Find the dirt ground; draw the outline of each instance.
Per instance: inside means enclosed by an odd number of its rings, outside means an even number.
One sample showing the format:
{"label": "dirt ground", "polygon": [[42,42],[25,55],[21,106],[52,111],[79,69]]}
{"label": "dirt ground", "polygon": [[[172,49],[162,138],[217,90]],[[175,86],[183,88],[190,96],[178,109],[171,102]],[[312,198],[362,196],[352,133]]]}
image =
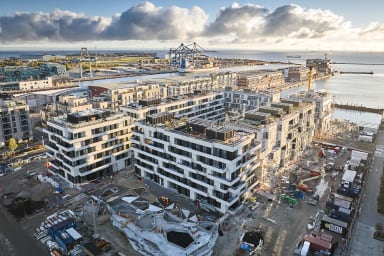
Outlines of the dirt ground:
{"label": "dirt ground", "polygon": [[[219,236],[214,251],[214,256],[222,256],[243,255],[238,253],[240,246],[240,236],[246,231],[260,230],[264,235],[263,255],[292,255],[297,243],[306,232],[306,227],[318,210],[323,206],[333,184],[330,173],[324,176],[325,187],[318,206],[310,205],[306,201],[312,194],[308,194],[292,208],[279,200],[279,194],[280,178],[275,179],[276,190],[269,191],[276,197],[274,201],[268,201],[264,194],[255,194],[258,206],[253,208],[241,207],[235,215],[227,217],[223,222],[223,236]],[[97,184],[91,184],[86,191],[78,191],[63,184],[64,190],[72,197],[67,200],[62,200],[50,189],[40,189],[39,183],[26,177],[27,171],[43,171],[44,160],[37,160],[16,172],[0,178],[1,195],[8,193],[18,193],[24,190],[28,191],[32,197],[42,200],[47,197],[50,203],[47,209],[36,214],[24,217],[20,222],[24,230],[32,235],[37,227],[45,217],[61,209],[76,209],[78,205],[88,200],[90,195],[96,195],[108,187],[115,187],[119,190],[118,195],[138,195],[151,201],[156,202],[163,194],[183,207],[190,210],[196,210],[195,206],[191,200],[171,190],[165,189],[147,180],[138,179],[134,174],[133,166],[116,174],[111,178],[105,178]],[[106,210],[100,215],[88,208],[86,212],[81,218],[89,229],[94,231],[96,222],[96,233],[111,243],[113,249],[110,253],[118,251],[125,255],[139,255],[131,249],[130,245],[124,234],[112,227]],[[336,168],[342,166],[348,157],[348,152],[333,158],[318,158],[319,146],[315,144],[301,155],[303,157],[278,173],[279,177],[288,176],[292,172],[296,173],[299,179],[308,177],[311,169],[320,169],[325,164],[331,161],[335,163]],[[1,239],[0,247],[12,249],[7,239]],[[314,190],[319,182],[320,178],[306,183]],[[355,133],[353,128],[350,133]],[[352,134],[349,138],[356,137]]]}

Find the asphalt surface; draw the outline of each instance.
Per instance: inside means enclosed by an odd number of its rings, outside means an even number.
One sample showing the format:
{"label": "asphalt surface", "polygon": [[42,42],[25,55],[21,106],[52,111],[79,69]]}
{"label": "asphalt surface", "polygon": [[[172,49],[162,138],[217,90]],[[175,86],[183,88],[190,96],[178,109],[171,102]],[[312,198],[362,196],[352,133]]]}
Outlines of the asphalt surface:
{"label": "asphalt surface", "polygon": [[[37,255],[42,256],[49,255],[48,248],[42,244],[33,237],[30,232],[27,232],[23,227],[4,207],[0,201],[0,256],[24,256]],[[24,176],[26,174],[26,170],[19,170],[19,171],[0,177],[0,187],[3,192],[7,192],[8,185]],[[36,171],[40,170],[45,160],[38,160],[30,163],[26,169]],[[0,195],[2,194],[0,191]],[[2,200],[1,196],[0,200]]]}
{"label": "asphalt surface", "polygon": [[3,206],[0,206],[0,238],[2,238],[0,241],[0,256],[24,256],[37,255],[42,256],[49,255],[48,249],[43,247],[35,238],[31,236],[24,230],[22,228],[19,223],[15,220],[13,216],[6,211]]}
{"label": "asphalt surface", "polygon": [[384,224],[384,215],[377,212],[377,197],[379,193],[381,180],[381,176],[383,172],[384,162],[384,130],[379,130],[377,138],[376,148],[371,166],[366,183],[364,193],[362,197],[362,204],[360,210],[360,214],[356,221],[354,229],[352,233],[350,246],[349,247],[349,255],[353,256],[368,255],[384,255],[384,243],[373,238],[373,235],[375,231],[375,226],[378,222]]}

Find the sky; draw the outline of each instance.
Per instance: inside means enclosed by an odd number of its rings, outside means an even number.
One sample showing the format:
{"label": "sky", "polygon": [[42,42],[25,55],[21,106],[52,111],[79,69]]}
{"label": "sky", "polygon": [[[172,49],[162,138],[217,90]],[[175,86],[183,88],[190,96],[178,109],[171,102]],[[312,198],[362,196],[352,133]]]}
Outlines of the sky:
{"label": "sky", "polygon": [[0,0],[0,50],[28,49],[79,49],[83,47],[102,49],[166,49],[177,47],[181,42],[186,44],[195,42],[207,49],[285,50],[370,51],[384,51],[384,17],[381,13],[384,9],[384,1],[380,0],[361,1],[357,0],[320,0],[281,1],[267,0],[255,1],[199,0],[195,1],[157,0],[148,1],[124,0],[103,1],[99,0]]}

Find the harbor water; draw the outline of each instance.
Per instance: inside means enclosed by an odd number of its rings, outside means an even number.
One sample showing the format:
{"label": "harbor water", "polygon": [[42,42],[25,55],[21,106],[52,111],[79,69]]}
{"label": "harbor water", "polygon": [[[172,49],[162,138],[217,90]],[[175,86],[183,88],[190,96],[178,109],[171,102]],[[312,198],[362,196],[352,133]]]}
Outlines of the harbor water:
{"label": "harbor water", "polygon": [[[298,51],[294,52],[274,51],[275,52],[261,51],[227,50],[208,52],[207,54],[214,57],[229,58],[252,59],[267,61],[274,61],[304,64],[306,59],[315,58],[328,58],[334,63],[333,66],[336,71],[351,72],[373,72],[373,74],[341,74],[336,72],[334,76],[328,79],[313,81],[311,87],[314,90],[324,90],[333,95],[335,103],[370,107],[373,108],[384,108],[384,53],[370,52],[329,52],[325,55],[324,51]],[[381,122],[381,115],[363,112],[337,109],[333,115],[334,118],[350,120],[362,126],[375,127]],[[137,80],[141,80],[174,76],[173,73],[145,76],[131,77],[94,81],[90,81],[79,83],[83,87],[105,83],[132,82]],[[243,71],[253,69],[273,69],[286,67],[288,65],[273,64],[275,65],[267,65],[248,67],[237,67],[224,70]],[[307,85],[289,89],[281,93],[281,97],[286,97],[295,92],[307,90]],[[39,54],[58,54],[65,55],[67,51],[61,51],[57,52],[23,52],[22,54],[38,55]],[[21,53],[13,52],[0,52],[0,58],[9,57],[19,57]],[[72,54],[76,51],[69,51],[68,54]]]}

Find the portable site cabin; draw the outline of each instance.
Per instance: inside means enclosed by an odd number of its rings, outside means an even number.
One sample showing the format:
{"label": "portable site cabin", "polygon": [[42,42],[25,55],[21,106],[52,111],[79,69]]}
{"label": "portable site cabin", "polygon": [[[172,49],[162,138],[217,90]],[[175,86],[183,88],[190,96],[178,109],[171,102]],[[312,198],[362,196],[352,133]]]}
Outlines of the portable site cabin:
{"label": "portable site cabin", "polygon": [[343,221],[339,220],[329,217],[326,215],[324,215],[321,221],[321,228],[341,235],[344,237],[346,235],[348,227],[348,223],[347,223]]}
{"label": "portable site cabin", "polygon": [[349,170],[345,170],[343,175],[341,181],[342,186],[346,188],[350,188],[351,187],[356,176],[356,171]]}

